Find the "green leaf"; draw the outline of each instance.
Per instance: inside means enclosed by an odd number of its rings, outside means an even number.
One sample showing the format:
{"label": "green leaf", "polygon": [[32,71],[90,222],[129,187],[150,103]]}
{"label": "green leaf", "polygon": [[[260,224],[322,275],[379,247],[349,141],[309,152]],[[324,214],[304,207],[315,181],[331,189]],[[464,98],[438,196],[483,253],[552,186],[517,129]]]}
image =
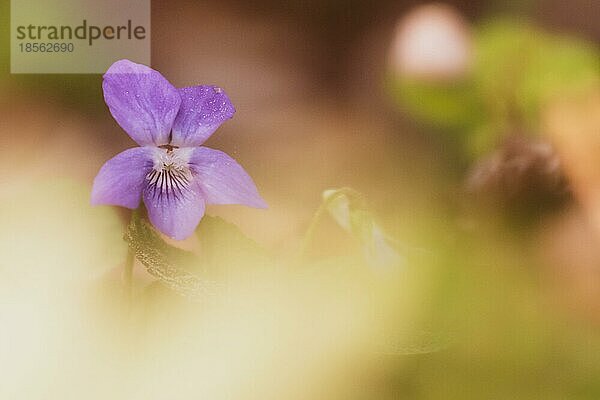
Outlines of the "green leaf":
{"label": "green leaf", "polygon": [[141,218],[140,214],[137,210],[133,213],[131,222],[125,234],[125,239],[134,252],[136,257],[146,268],[149,273],[160,280],[163,284],[184,296],[193,299],[198,299],[205,295],[212,295],[218,292],[221,287],[217,282],[203,279],[201,275],[204,269],[201,260],[193,253],[169,245],[157,234],[147,221]]}
{"label": "green leaf", "polygon": [[521,123],[526,122],[534,129],[538,128],[540,108],[551,98],[589,87],[600,80],[600,59],[598,50],[591,44],[579,39],[549,33],[525,22],[513,20],[493,20],[481,25],[476,32],[476,54],[475,81],[494,118],[518,118]]}
{"label": "green leaf", "polygon": [[524,72],[524,78],[518,88],[517,96],[518,106],[526,118],[538,124],[539,115],[542,108],[550,101],[559,97],[577,93],[595,86],[600,82],[600,52],[591,44],[575,39],[555,36],[557,37],[549,37],[546,45],[538,46]]}
{"label": "green leaf", "polygon": [[397,266],[403,263],[404,259],[395,247],[393,239],[386,235],[366,206],[366,202],[361,194],[349,188],[330,189],[323,192],[323,207],[341,227],[357,239],[361,246],[364,259],[371,267],[386,267]]}
{"label": "green leaf", "polygon": [[271,261],[267,253],[253,241],[247,237],[234,225],[225,221],[221,217],[204,216],[196,231],[199,241],[199,250],[198,254],[183,250],[167,244],[154,229],[149,222],[141,217],[140,212],[135,211],[124,238],[134,252],[136,257],[146,268],[149,273],[160,280],[164,285],[184,296],[196,300],[204,296],[217,294],[222,290],[226,282],[227,274],[243,264],[244,270],[249,270],[253,267],[260,267],[270,265]]}
{"label": "green leaf", "polygon": [[203,264],[210,274],[221,277],[231,271],[239,267],[240,262],[244,264],[244,268],[255,267],[260,268],[271,263],[268,253],[255,242],[244,234],[238,227],[231,223],[225,221],[219,217],[205,215],[202,220],[197,229],[196,234],[200,242],[200,248],[203,260]]}
{"label": "green leaf", "polygon": [[391,89],[391,93],[398,103],[414,117],[427,122],[439,128],[447,129],[460,136],[466,134],[471,127],[476,126],[481,122],[484,116],[484,107],[478,95],[477,89],[471,80],[465,79],[460,81],[440,82],[431,82],[392,76],[388,85]]}

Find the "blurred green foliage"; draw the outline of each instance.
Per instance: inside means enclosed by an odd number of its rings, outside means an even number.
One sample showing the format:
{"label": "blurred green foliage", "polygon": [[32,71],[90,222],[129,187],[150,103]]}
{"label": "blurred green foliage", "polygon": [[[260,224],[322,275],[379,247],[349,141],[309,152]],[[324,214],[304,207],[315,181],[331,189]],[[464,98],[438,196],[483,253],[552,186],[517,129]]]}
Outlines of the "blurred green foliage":
{"label": "blurred green foliage", "polygon": [[401,107],[417,118],[437,126],[461,139],[466,157],[477,157],[487,152],[505,136],[517,133],[538,134],[540,129],[539,116],[544,105],[553,98],[587,88],[600,81],[600,52],[592,45],[582,40],[546,32],[528,23],[520,21],[495,19],[475,27],[473,31],[474,47],[474,58],[471,71],[465,76],[453,81],[429,81],[390,74],[391,91]]}
{"label": "blurred green foliage", "polygon": [[440,253],[435,273],[437,283],[432,291],[432,298],[422,304],[422,309],[435,327],[434,332],[451,331],[449,344],[439,351],[395,361],[391,359],[384,361],[389,368],[380,393],[367,395],[361,398],[394,398],[390,393],[401,393],[408,399],[532,399],[549,399],[590,400],[600,398],[600,359],[596,356],[600,350],[600,339],[597,328],[588,320],[575,317],[562,302],[559,291],[552,291],[543,277],[543,268],[524,246],[520,247],[508,239],[509,235],[504,229],[496,232],[480,232],[455,235],[453,243],[432,243]]}
{"label": "blurred green foliage", "polygon": [[475,30],[475,67],[473,73],[473,78],[490,115],[505,121],[515,118],[517,123],[528,123],[536,130],[541,107],[553,97],[591,86],[600,80],[600,54],[594,46],[581,40],[549,33],[523,22],[500,21],[484,23]]}

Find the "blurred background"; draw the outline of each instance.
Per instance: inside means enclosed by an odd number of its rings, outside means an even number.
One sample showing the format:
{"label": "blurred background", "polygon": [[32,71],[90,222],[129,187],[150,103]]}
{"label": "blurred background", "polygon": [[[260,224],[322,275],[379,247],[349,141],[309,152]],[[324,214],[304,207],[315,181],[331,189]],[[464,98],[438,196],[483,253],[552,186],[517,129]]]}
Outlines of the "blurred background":
{"label": "blurred background", "polygon": [[[103,101],[100,75],[17,75],[9,73],[10,1],[0,0],[0,216],[0,398],[247,399],[599,399],[600,395],[600,63],[600,3],[591,0],[451,1],[441,3],[395,0],[219,1],[152,1],[152,65],[177,87],[212,83],[225,89],[238,111],[206,143],[237,158],[253,178],[270,207],[266,211],[234,206],[211,206],[207,213],[232,223],[269,257],[267,262],[238,251],[224,261],[216,279],[227,291],[195,303],[174,294],[136,263],[133,299],[122,300],[120,273],[128,246],[122,237],[130,215],[124,210],[89,206],[89,193],[94,176],[106,159],[135,144],[112,119]],[[312,230],[324,189],[352,187],[365,202],[344,204],[346,212],[365,211],[376,223],[366,239],[342,223],[328,202],[333,219],[325,215]],[[195,240],[173,244],[203,259],[205,247],[201,234]],[[366,240],[377,260],[395,260],[381,269],[359,253]],[[216,245],[219,255],[236,246],[229,234]],[[305,240],[303,262],[294,261]]]}

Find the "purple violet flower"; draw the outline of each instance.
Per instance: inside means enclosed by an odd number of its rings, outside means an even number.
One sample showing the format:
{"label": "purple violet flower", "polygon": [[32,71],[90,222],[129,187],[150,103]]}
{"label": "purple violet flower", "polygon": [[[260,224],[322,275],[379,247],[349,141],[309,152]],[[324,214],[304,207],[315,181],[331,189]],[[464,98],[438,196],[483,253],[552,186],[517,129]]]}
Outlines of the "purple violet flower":
{"label": "purple violet flower", "polygon": [[128,60],[121,60],[114,63],[103,77],[104,99],[116,121],[140,146],[123,151],[105,163],[94,180],[91,199],[92,204],[116,205],[132,209],[137,208],[143,198],[151,222],[159,230],[170,237],[179,240],[189,237],[194,231],[204,214],[206,204],[241,204],[258,208],[266,208],[266,204],[259,194],[251,178],[237,162],[225,153],[201,146],[220,125],[233,116],[235,109],[221,88],[214,86],[198,86],[176,89],[158,72],[146,66],[134,63]]}

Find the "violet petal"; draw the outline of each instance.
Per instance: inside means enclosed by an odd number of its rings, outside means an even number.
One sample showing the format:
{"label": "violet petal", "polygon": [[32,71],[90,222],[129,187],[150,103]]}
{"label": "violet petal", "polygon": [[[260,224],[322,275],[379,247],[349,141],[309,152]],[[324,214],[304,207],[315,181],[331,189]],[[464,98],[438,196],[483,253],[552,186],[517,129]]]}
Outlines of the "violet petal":
{"label": "violet petal", "polygon": [[193,234],[205,211],[205,202],[199,187],[193,180],[190,185],[186,189],[176,193],[161,192],[152,187],[145,187],[143,194],[144,200],[150,221],[159,231],[172,238],[178,240],[182,240],[187,238]]}
{"label": "violet petal", "polygon": [[208,204],[241,204],[252,207],[259,208],[266,208],[267,204],[260,196],[254,183],[251,178],[241,166],[233,159],[223,152],[205,147],[197,147],[193,152],[190,158],[190,168],[196,180],[200,186],[204,197]]}
{"label": "violet petal", "polygon": [[104,75],[103,88],[105,101],[115,119],[131,138],[141,145],[164,145],[169,143],[169,135],[180,105],[181,99],[176,89],[158,72],[144,65],[134,63],[128,60],[121,60],[114,63]]}
{"label": "violet petal", "polygon": [[123,151],[105,163],[101,168],[94,180],[92,191],[91,201],[94,206],[100,204],[121,206],[133,209],[137,208],[139,205],[143,188],[145,184],[145,177],[153,167],[152,154],[153,148],[136,147]]}
{"label": "violet petal", "polygon": [[222,123],[231,118],[235,112],[235,110],[230,100],[223,90],[215,86],[208,86],[204,85],[178,89],[181,99],[181,104],[173,126],[173,131],[172,144],[176,146],[185,147],[191,147],[198,146],[205,142]]}

